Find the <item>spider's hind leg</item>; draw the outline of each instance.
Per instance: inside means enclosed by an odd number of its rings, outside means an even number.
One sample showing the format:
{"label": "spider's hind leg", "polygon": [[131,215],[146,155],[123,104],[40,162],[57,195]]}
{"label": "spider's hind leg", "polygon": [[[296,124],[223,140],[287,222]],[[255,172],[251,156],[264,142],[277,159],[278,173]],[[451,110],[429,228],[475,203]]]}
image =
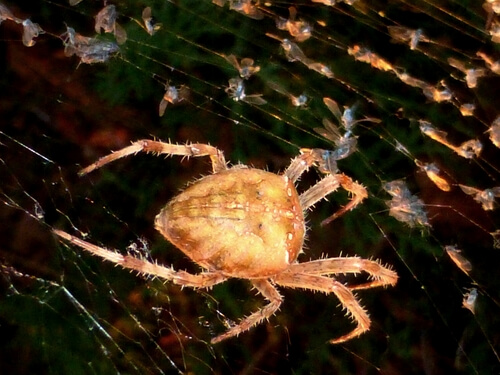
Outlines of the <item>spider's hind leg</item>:
{"label": "spider's hind leg", "polygon": [[205,272],[198,274],[192,274],[185,271],[177,271],[167,266],[165,266],[129,255],[123,255],[116,251],[107,249],[93,244],[71,235],[61,230],[53,229],[54,234],[90,253],[101,258],[116,264],[126,269],[138,272],[139,274],[157,277],[170,281],[177,285],[194,288],[208,288],[225,281],[228,277],[216,272]]}
{"label": "spider's hind leg", "polygon": [[176,155],[190,157],[210,156],[214,173],[218,172],[227,168],[226,162],[222,151],[212,146],[205,144],[192,144],[180,145],[145,139],[134,142],[129,146],[103,157],[94,163],[83,169],[79,173],[80,176],[87,174],[109,163],[121,158],[140,152],[159,154]]}

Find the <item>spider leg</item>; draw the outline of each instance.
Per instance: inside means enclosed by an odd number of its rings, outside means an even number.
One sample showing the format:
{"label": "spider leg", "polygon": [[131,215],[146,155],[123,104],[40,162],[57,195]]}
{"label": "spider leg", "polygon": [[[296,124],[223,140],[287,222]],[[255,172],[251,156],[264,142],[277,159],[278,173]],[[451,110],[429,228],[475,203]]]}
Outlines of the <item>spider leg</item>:
{"label": "spider leg", "polygon": [[[348,204],[323,221],[320,225],[326,225],[348,211],[351,210],[363,201],[368,195],[366,188],[362,185],[354,181],[344,173],[334,174],[327,173],[327,177],[312,187],[300,196],[302,207],[306,209],[325,197],[329,194],[337,189],[340,185],[346,190],[354,196]],[[307,170],[311,165],[316,165],[323,174],[327,169],[321,167],[325,165],[324,154],[318,149],[314,149],[302,148],[299,156],[292,160],[290,165],[284,174],[294,182],[299,178],[301,174]]]}
{"label": "spider leg", "polygon": [[381,286],[395,285],[399,277],[396,272],[384,266],[377,261],[369,260],[357,257],[340,257],[336,258],[320,259],[312,261],[299,263],[290,265],[286,272],[301,273],[313,275],[325,275],[347,273],[354,273],[367,272],[370,276],[372,280],[365,283],[352,286],[346,286],[351,290],[355,290],[366,289]]}
{"label": "spider leg", "polygon": [[153,263],[128,255],[122,255],[116,251],[108,250],[85,241],[60,230],[54,229],[53,233],[75,245],[93,254],[123,267],[127,269],[136,271],[140,273],[165,279],[171,281],[175,284],[195,288],[209,288],[226,280],[228,278],[216,272],[205,272],[194,275],[184,271],[176,271],[170,268]]}
{"label": "spider leg", "polygon": [[324,276],[312,275],[301,273],[295,273],[286,271],[273,277],[273,282],[279,285],[292,288],[299,288],[328,293],[334,293],[340,301],[343,307],[357,324],[356,328],[349,333],[338,338],[328,341],[332,344],[342,343],[358,336],[369,329],[371,321],[367,313],[359,303],[351,290],[336,280]]}
{"label": "spider leg", "polygon": [[262,279],[260,280],[252,280],[253,285],[266,299],[270,301],[269,304],[244,319],[237,325],[233,327],[224,333],[212,339],[210,343],[214,344],[234,336],[238,335],[242,332],[249,330],[251,327],[260,323],[265,319],[267,319],[275,313],[283,301],[282,297],[273,285],[267,280]]}
{"label": "spider leg", "polygon": [[368,195],[367,191],[362,185],[352,181],[352,179],[343,174],[328,174],[327,176],[300,195],[300,202],[304,210],[307,209],[336,190],[341,186],[353,195],[353,197],[350,202],[321,223],[321,225],[326,225],[346,212],[352,209],[362,202]]}
{"label": "spider leg", "polygon": [[329,194],[337,190],[341,186],[338,180],[335,176],[337,175],[328,175],[314,185],[300,195],[300,202],[303,209],[305,211],[319,201],[325,198]]}
{"label": "spider leg", "polygon": [[284,175],[288,177],[292,182],[296,182],[302,174],[309,169],[312,165],[318,161],[318,156],[314,153],[314,149],[301,149],[301,155],[294,158],[286,170],[285,169]]}
{"label": "spider leg", "polygon": [[328,174],[333,172],[337,169],[335,163],[335,168],[331,168],[331,160],[325,160],[325,155],[324,150],[318,149],[301,148],[300,150],[301,154],[292,160],[288,168],[285,170],[284,174],[295,183],[303,173],[308,170],[311,166],[315,165],[320,172]]}
{"label": "spider leg", "polygon": [[359,183],[355,182],[349,177],[344,174],[337,174],[333,176],[339,180],[342,187],[347,191],[353,195],[350,202],[343,207],[328,218],[322,221],[321,225],[323,226],[329,224],[329,223],[345,213],[353,209],[365,199],[368,197],[368,193],[365,187]]}
{"label": "spider leg", "polygon": [[223,152],[212,146],[205,144],[192,144],[180,145],[151,140],[138,140],[130,145],[101,158],[94,163],[83,169],[79,173],[80,176],[87,174],[109,163],[132,154],[135,154],[139,152],[149,152],[157,154],[177,155],[191,157],[210,156],[214,173],[228,168],[227,167]]}

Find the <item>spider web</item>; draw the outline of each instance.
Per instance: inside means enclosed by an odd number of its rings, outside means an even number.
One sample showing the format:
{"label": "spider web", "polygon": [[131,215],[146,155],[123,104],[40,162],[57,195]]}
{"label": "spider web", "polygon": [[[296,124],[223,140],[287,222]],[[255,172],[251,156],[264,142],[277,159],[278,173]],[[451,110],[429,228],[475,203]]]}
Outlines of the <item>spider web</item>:
{"label": "spider web", "polygon": [[[0,140],[1,254],[0,363],[7,373],[277,373],[498,373],[500,369],[499,340],[499,220],[494,188],[499,186],[498,131],[493,126],[498,113],[498,22],[493,3],[446,1],[352,1],[328,6],[318,2],[233,2],[221,6],[208,1],[149,2],[115,1],[119,24],[128,34],[117,55],[67,56],[68,26],[83,36],[115,44],[119,32],[96,35],[94,18],[106,4],[85,0],[71,7],[66,0],[36,2],[1,2],[13,13],[0,24],[3,69]],[[306,252],[299,261],[350,254],[379,260],[394,267],[400,277],[396,288],[363,290],[357,294],[372,318],[372,330],[358,338],[334,347],[325,343],[353,328],[335,298],[303,291],[280,289],[286,301],[270,321],[219,345],[211,346],[209,340],[264,303],[243,281],[232,280],[209,291],[184,290],[159,280],[135,275],[82,253],[80,249],[56,241],[50,229],[62,229],[101,245],[196,273],[197,268],[155,232],[152,223],[160,208],[187,183],[210,171],[209,160],[169,158],[140,155],[116,162],[80,179],[76,172],[101,156],[141,138],[211,143],[224,151],[227,159],[279,173],[302,147],[339,151],[339,141],[324,127],[326,119],[336,124],[335,115],[323,104],[325,96],[336,101],[341,111],[354,108],[354,119],[379,119],[337,129],[344,137],[349,131],[357,137],[357,146],[347,158],[332,158],[340,170],[366,186],[370,196],[364,203],[323,228],[319,223],[348,201],[345,191],[336,192],[310,212]],[[246,97],[227,89],[239,75],[230,54],[243,66],[242,58],[252,58],[260,70],[243,81]],[[400,211],[389,211],[386,182],[404,180],[413,198],[398,194],[402,201],[392,203]],[[492,189],[491,211],[458,185],[481,190]],[[298,183],[301,191],[321,177],[312,170]],[[32,38],[28,32],[27,19],[39,24],[44,33]],[[436,165],[447,186],[423,168],[432,163]],[[141,16],[148,5],[156,22],[149,21],[150,34]],[[167,87],[171,87],[163,117],[158,112]],[[463,144],[474,139],[481,142],[481,152]],[[311,38],[299,42],[308,34],[300,19],[312,26]],[[306,106],[293,105],[302,93],[308,98]],[[83,60],[101,57],[104,63],[85,64]],[[352,283],[358,279],[339,275],[340,281]],[[181,96],[176,100],[172,88]]]}

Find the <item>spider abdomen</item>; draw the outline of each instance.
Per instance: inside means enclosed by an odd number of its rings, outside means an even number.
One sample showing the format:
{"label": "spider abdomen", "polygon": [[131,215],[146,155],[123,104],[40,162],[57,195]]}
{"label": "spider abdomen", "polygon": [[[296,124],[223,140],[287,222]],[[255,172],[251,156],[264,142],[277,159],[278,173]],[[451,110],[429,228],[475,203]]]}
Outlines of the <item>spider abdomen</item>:
{"label": "spider abdomen", "polygon": [[266,277],[283,271],[296,259],[302,247],[305,229],[303,214],[295,187],[288,178],[258,169],[246,168],[233,168],[204,177],[190,186],[167,204],[156,218],[155,226],[166,238],[202,267],[214,271],[219,271],[229,276],[252,278]]}

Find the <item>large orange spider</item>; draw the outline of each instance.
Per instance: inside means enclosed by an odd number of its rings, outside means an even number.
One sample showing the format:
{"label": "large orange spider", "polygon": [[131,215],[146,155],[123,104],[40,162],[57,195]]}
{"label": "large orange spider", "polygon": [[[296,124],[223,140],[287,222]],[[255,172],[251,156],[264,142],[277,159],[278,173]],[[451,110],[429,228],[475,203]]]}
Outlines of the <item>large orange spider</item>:
{"label": "large orange spider", "polygon": [[[216,148],[205,144],[176,145],[152,140],[140,140],[118,151],[104,157],[81,171],[83,175],[123,157],[140,152],[186,156],[210,156],[214,173],[195,182],[174,198],[162,209],[155,219],[155,228],[166,238],[204,270],[199,274],[177,271],[172,268],[94,245],[60,230],[53,230],[58,236],[91,253],[128,269],[165,279],[179,285],[195,288],[209,288],[230,278],[247,279],[269,302],[266,306],[250,315],[224,333],[212,339],[213,344],[237,335],[268,318],[276,312],[283,300],[274,285],[295,288],[301,288],[335,294],[357,325],[351,332],[329,342],[334,343],[344,342],[361,334],[369,329],[370,319],[367,313],[360,305],[352,291],[396,284],[398,277],[395,272],[376,261],[353,257],[337,257],[298,263],[297,258],[302,249],[305,235],[304,212],[317,202],[341,186],[353,195],[352,200],[332,217],[336,217],[358,205],[367,195],[366,189],[344,174],[327,173],[323,179],[299,195],[294,184],[303,172],[313,165],[318,166],[325,172],[322,149],[303,149],[282,175],[240,165],[228,168],[222,152]],[[346,286],[335,279],[332,274],[356,273],[367,272],[371,280],[354,286]]]}

